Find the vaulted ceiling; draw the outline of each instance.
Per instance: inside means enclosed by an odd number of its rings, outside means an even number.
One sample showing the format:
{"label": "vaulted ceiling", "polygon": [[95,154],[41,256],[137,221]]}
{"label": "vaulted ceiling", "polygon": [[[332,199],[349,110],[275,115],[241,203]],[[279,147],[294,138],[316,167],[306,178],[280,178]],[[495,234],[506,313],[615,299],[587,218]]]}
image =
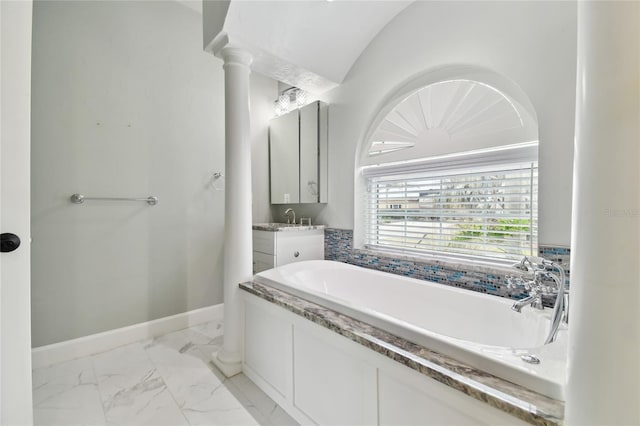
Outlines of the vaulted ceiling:
{"label": "vaulted ceiling", "polygon": [[321,93],[337,86],[342,82],[354,63],[373,38],[400,12],[413,1],[250,1],[234,0],[229,2],[205,0],[203,4],[204,36],[205,49],[217,55],[224,46],[242,47],[252,53],[254,58],[252,67],[254,71],[314,93]]}

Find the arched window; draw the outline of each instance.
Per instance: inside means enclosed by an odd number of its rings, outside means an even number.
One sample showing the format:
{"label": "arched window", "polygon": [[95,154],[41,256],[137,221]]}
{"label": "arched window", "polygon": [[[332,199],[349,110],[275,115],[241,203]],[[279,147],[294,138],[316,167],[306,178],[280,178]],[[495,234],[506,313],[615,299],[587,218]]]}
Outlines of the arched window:
{"label": "arched window", "polygon": [[367,249],[397,252],[419,256],[431,255],[462,257],[495,261],[516,259],[537,253],[537,179],[538,135],[535,114],[522,93],[508,94],[489,83],[469,78],[448,78],[434,81],[404,93],[381,109],[360,149],[358,179],[361,196],[356,221],[357,240]]}

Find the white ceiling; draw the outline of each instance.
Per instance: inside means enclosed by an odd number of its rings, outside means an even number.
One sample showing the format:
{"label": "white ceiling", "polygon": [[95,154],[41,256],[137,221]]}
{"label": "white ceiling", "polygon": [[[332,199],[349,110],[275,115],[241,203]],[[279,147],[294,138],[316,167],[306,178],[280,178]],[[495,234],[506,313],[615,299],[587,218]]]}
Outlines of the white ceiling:
{"label": "white ceiling", "polygon": [[412,1],[254,1],[232,0],[229,5],[223,26],[218,32],[212,32],[208,26],[205,0],[205,32],[218,34],[212,42],[205,41],[205,45],[216,54],[226,45],[242,47],[254,54],[252,69],[275,79],[304,89],[313,93],[321,93],[340,84],[358,57],[380,30]]}
{"label": "white ceiling", "polygon": [[182,5],[200,14],[202,14],[202,1],[198,0],[175,0],[178,4]]}

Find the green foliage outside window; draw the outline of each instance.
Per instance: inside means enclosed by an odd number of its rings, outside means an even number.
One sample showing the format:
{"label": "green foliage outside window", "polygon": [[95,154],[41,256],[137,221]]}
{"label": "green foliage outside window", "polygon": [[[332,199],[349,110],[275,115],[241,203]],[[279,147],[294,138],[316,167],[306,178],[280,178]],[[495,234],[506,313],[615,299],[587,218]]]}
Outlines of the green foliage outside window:
{"label": "green foliage outside window", "polygon": [[522,233],[529,233],[530,227],[530,219],[498,219],[496,223],[491,225],[475,224],[459,224],[458,226],[460,229],[454,238],[455,241],[467,241],[478,238],[486,237],[496,239],[503,239],[509,237],[520,237]]}

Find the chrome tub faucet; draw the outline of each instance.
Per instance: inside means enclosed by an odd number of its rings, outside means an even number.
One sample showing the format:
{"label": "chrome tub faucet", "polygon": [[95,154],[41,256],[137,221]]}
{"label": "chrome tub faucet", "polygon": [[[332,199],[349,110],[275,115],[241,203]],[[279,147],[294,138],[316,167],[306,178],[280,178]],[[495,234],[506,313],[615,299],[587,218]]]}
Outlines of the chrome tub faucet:
{"label": "chrome tub faucet", "polygon": [[[518,276],[506,276],[508,289],[521,288],[529,292],[528,296],[515,302],[511,308],[520,313],[523,307],[529,305],[536,309],[544,309],[542,295],[555,296],[551,325],[545,344],[550,343],[554,341],[561,323],[568,323],[569,301],[568,291],[565,287],[565,272],[561,265],[543,258],[533,257],[525,257],[513,267],[522,273]],[[551,279],[554,284],[549,284],[543,280],[546,278]]]}

